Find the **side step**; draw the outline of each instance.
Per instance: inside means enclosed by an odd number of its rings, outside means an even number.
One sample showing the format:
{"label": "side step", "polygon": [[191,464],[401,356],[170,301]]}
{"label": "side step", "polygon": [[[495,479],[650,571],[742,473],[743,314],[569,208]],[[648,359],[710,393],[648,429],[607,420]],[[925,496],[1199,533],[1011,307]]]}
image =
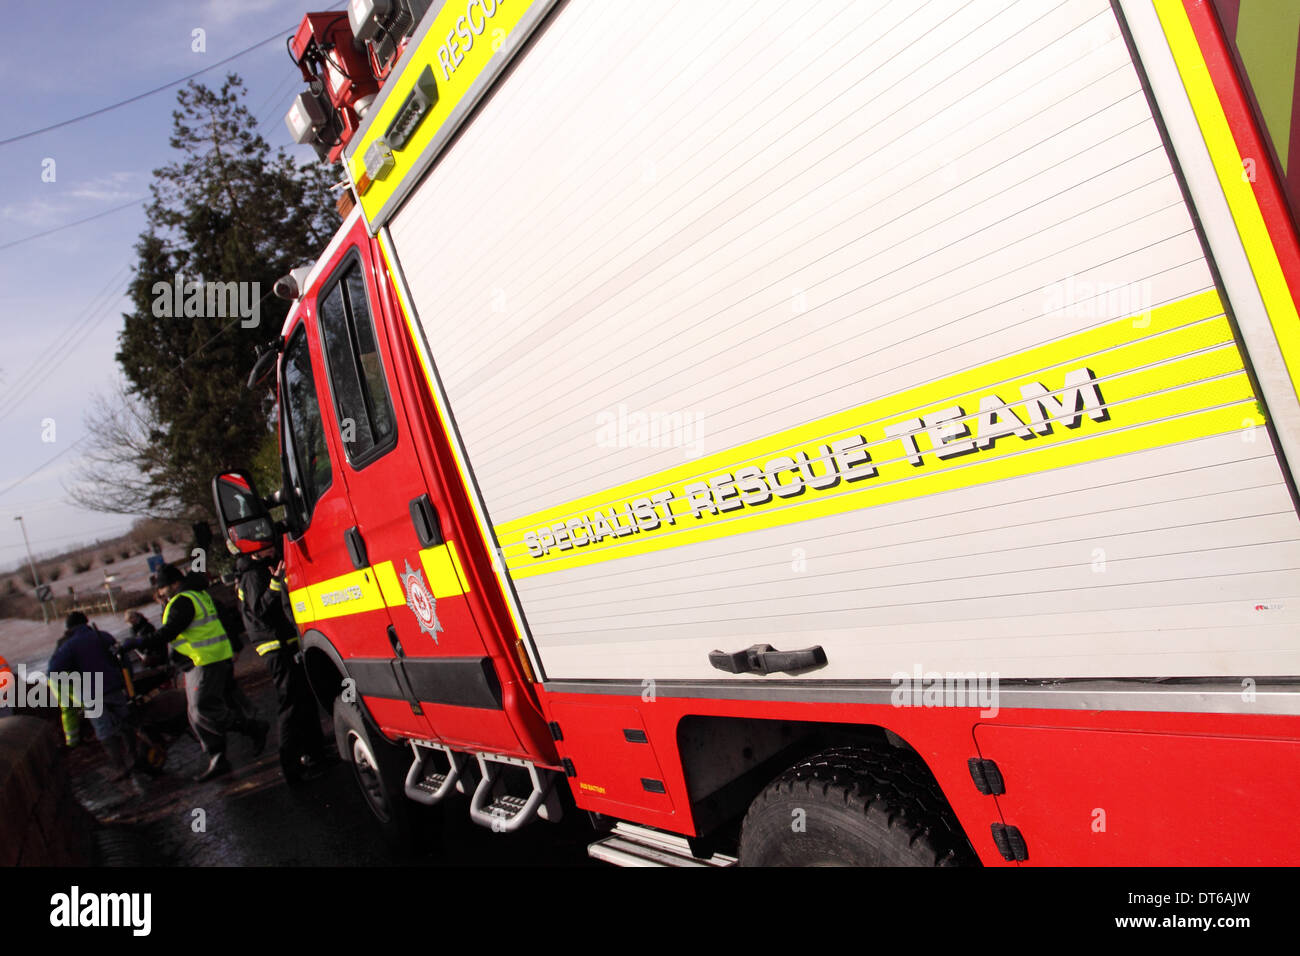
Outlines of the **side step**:
{"label": "side step", "polygon": [[[404,791],[408,798],[423,805],[432,805],[438,803],[454,789],[464,793],[463,772],[469,756],[454,752],[444,745],[430,742],[418,744],[411,741],[414,759],[405,779]],[[447,760],[447,770],[437,770],[433,758],[433,751],[441,751]]]}
{"label": "side step", "polygon": [[588,847],[588,855],[595,859],[623,867],[723,867],[736,866],[738,859],[720,853],[704,859],[694,856],[685,837],[619,821],[610,835]]}
{"label": "side step", "polygon": [[[538,768],[531,762],[501,755],[478,753],[477,760],[481,777],[471,800],[470,815],[473,822],[497,832],[514,832],[537,817],[552,822],[558,822],[563,814],[555,782],[561,777],[557,772]],[[526,769],[531,783],[531,792],[523,796],[507,792],[503,771],[504,766],[514,766]]]}

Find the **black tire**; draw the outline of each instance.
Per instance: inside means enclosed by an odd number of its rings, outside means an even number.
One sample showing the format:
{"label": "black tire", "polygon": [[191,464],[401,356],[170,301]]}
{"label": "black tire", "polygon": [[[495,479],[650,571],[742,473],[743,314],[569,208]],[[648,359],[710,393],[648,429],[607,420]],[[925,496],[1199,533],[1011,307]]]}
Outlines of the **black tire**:
{"label": "black tire", "polygon": [[879,749],[867,747],[842,747],[830,749],[804,760],[784,772],[755,799],[744,820],[740,845],[741,866],[950,866],[977,865],[977,859],[927,767],[914,753],[882,745]]}
{"label": "black tire", "polygon": [[349,765],[364,801],[389,847],[405,855],[412,853],[425,840],[422,825],[426,816],[416,813],[420,808],[405,796],[404,782],[412,757],[410,749],[391,744],[374,726],[357,702],[345,702],[341,696],[334,700],[333,719],[336,743],[340,758]]}

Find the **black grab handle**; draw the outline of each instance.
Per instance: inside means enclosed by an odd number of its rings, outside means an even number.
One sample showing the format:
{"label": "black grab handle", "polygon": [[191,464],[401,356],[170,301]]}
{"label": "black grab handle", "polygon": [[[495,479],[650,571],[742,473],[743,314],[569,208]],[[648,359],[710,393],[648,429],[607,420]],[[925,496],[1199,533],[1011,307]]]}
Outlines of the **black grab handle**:
{"label": "black grab handle", "polygon": [[709,653],[710,664],[715,668],[731,673],[749,673],[766,674],[778,672],[795,673],[821,667],[827,664],[826,654],[820,646],[790,651],[779,651],[767,644],[756,644],[744,650],[730,653],[716,650]]}

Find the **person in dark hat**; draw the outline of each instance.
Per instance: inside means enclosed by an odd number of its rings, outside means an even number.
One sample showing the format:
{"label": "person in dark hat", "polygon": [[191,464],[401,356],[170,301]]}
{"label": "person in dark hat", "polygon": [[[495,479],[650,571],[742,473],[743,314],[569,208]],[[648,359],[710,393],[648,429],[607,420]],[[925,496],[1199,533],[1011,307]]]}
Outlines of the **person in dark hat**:
{"label": "person in dark hat", "polygon": [[122,670],[115,654],[117,645],[114,637],[92,626],[84,613],[75,610],[65,619],[65,630],[48,662],[47,668],[52,687],[59,698],[66,739],[71,746],[77,741],[76,731],[83,707],[96,736],[120,770],[120,778],[125,778],[136,765],[135,737],[127,725],[128,707]]}
{"label": "person in dark hat", "polygon": [[231,710],[228,704],[229,691],[234,681],[233,648],[210,595],[205,590],[187,589],[185,575],[172,565],[164,565],[156,575],[156,585],[165,603],[161,626],[152,636],[127,639],[122,646],[128,649],[166,644],[175,652],[190,660],[194,666],[184,675],[190,722],[208,760],[206,769],[195,778],[197,783],[231,772],[231,767],[226,757],[226,733],[232,729],[247,736],[253,741],[255,753],[260,754],[265,746],[269,726],[266,722]]}

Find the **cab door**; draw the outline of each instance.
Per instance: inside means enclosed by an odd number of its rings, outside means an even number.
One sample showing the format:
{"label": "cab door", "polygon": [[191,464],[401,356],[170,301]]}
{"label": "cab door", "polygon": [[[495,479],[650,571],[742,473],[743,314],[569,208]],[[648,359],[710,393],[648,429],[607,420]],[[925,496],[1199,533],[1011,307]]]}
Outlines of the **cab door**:
{"label": "cab door", "polygon": [[327,409],[323,358],[316,349],[311,304],[307,300],[285,340],[280,372],[280,432],[286,523],[285,553],[292,612],[301,633],[319,632],[340,655],[360,697],[381,729],[390,734],[429,735],[428,724],[402,692],[393,666],[396,655],[389,638],[390,618],[372,568],[355,565],[347,546],[347,532],[356,525],[351,493],[342,466],[343,454],[335,438]]}
{"label": "cab door", "polygon": [[377,250],[360,220],[317,294],[317,323],[327,377],[356,525],[347,530],[354,563],[372,570],[390,616],[390,637],[399,659],[397,665],[429,726],[429,736],[454,747],[527,755],[503,706],[502,680],[471,608],[469,579],[462,564],[463,540],[452,516],[447,493],[424,462],[415,438],[417,429],[428,426],[413,410],[396,371],[403,355],[393,345],[394,325],[377,291],[382,274],[377,267]]}

